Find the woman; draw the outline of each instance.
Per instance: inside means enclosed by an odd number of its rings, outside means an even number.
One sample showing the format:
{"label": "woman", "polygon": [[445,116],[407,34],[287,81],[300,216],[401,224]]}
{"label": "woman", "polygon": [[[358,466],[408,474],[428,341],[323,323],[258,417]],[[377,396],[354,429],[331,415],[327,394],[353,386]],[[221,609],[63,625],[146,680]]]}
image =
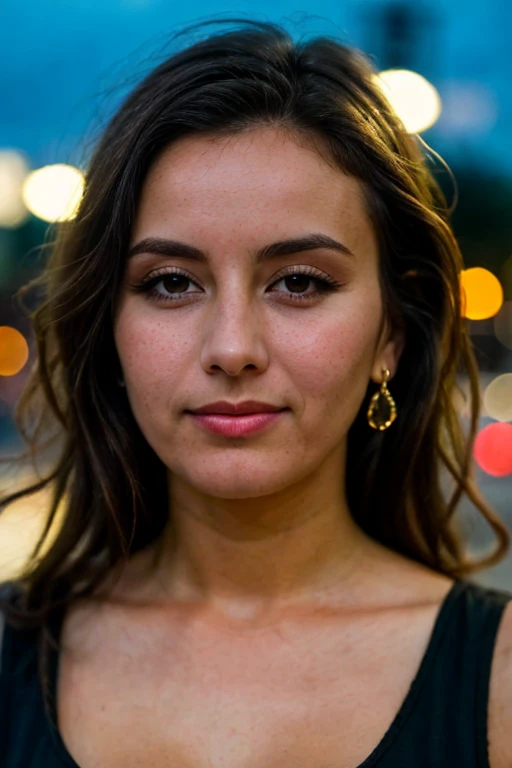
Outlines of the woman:
{"label": "woman", "polygon": [[[236,20],[236,28],[209,35],[166,59],[130,94],[108,126],[91,161],[77,219],[62,227],[43,277],[47,298],[32,318],[38,342],[38,366],[17,409],[23,414],[39,392],[60,422],[60,456],[51,475],[5,502],[53,483],[52,523],[59,502],[66,504],[57,537],[21,578],[4,585],[5,632],[1,674],[3,766],[129,766],[307,768],[505,766],[512,747],[511,594],[479,587],[465,577],[503,558],[509,543],[507,530],[479,494],[471,475],[471,453],[478,417],[478,373],[460,306],[461,255],[448,221],[449,212],[416,138],[407,134],[373,81],[373,68],[362,54],[330,38],[294,43],[278,25]],[[478,564],[469,560],[452,514],[464,491],[498,534],[498,551]],[[465,439],[454,403],[458,370],[470,377],[471,434]],[[456,482],[450,500],[440,490],[444,468]]]}

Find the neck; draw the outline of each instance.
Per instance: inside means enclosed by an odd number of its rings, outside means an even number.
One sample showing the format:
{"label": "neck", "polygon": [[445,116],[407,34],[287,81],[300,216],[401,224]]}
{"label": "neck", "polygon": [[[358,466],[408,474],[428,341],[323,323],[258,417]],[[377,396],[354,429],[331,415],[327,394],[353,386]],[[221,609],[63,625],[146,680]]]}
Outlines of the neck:
{"label": "neck", "polygon": [[[167,595],[179,602],[194,603],[232,620],[249,621],[264,619],[287,607],[318,602],[353,582],[360,570],[369,539],[353,521],[338,483],[327,493],[326,483],[316,480],[271,496],[243,499],[222,499],[207,497],[175,477],[169,481],[170,521],[155,550],[154,567]],[[329,467],[325,477],[336,476]]]}

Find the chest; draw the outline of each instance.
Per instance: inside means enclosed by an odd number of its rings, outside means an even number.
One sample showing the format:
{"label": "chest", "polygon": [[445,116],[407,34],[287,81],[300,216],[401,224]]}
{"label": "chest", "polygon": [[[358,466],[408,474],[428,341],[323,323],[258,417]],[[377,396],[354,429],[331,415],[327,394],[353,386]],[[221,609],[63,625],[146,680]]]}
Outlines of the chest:
{"label": "chest", "polygon": [[322,627],[303,625],[301,633],[288,632],[284,629],[235,635],[183,627],[178,631],[160,630],[111,633],[81,655],[61,655],[57,696],[59,730],[67,748],[81,768],[106,765],[112,768],[278,768],[357,768],[379,744],[400,709],[425,653],[436,613],[435,606],[413,617],[395,616],[391,622],[361,620],[339,627],[327,621]]}

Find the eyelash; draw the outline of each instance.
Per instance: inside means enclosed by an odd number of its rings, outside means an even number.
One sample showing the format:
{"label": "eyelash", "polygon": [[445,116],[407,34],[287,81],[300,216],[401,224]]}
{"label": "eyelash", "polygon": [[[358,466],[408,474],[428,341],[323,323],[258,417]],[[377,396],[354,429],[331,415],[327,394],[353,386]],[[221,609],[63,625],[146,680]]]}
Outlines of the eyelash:
{"label": "eyelash", "polygon": [[[291,293],[286,295],[294,302],[305,302],[333,292],[343,285],[331,278],[320,277],[317,271],[310,267],[304,267],[294,271],[290,271],[280,275],[272,284],[273,285],[283,279],[296,275],[306,276],[317,284],[317,289],[311,293],[304,295]],[[161,301],[169,303],[181,300],[187,293],[183,293],[174,297],[163,295],[156,290],[156,285],[158,285],[166,275],[181,275],[191,282],[197,284],[186,272],[178,269],[166,269],[155,274],[139,283],[129,284],[134,293],[145,293],[148,300],[153,301]]]}

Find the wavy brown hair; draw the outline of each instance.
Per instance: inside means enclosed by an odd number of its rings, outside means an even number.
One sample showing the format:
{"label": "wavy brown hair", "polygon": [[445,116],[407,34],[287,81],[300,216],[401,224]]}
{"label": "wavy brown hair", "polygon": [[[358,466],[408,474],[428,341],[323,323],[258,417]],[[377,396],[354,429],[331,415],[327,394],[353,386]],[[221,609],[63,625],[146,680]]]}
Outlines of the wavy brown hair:
{"label": "wavy brown hair", "polygon": [[[43,273],[20,291],[37,284],[44,288],[44,301],[31,313],[38,357],[16,406],[15,421],[32,458],[52,447],[56,457],[46,477],[1,499],[2,507],[48,486],[52,493],[47,522],[25,570],[13,581],[18,597],[1,602],[7,621],[20,628],[46,629],[46,621],[77,597],[90,595],[110,574],[161,534],[168,518],[167,469],[146,441],[116,380],[122,371],[113,338],[113,319],[138,201],[148,169],[171,142],[190,134],[229,136],[260,126],[272,125],[312,143],[327,161],[361,181],[368,211],[378,236],[380,281],[385,309],[392,324],[406,328],[406,342],[391,388],[399,416],[387,432],[371,430],[366,419],[372,384],[348,435],[347,500],[355,521],[369,535],[390,548],[451,577],[461,577],[494,564],[506,554],[510,541],[506,527],[480,494],[473,477],[472,451],[480,410],[478,369],[461,307],[460,274],[464,263],[449,221],[450,212],[420,137],[408,134],[373,79],[377,70],[363,52],[326,36],[295,42],[280,25],[243,19],[207,20],[184,31],[206,28],[202,37],[164,59],[132,90],[109,123],[93,153],[86,174],[85,191],[75,220],[60,225]],[[466,494],[497,535],[496,551],[479,561],[469,560],[454,513],[462,495]],[[469,381],[469,430],[466,436],[456,401],[459,374]],[[59,506],[63,511],[58,533],[42,553]],[[442,472],[455,482],[448,499],[442,489]],[[235,25],[213,35],[208,24]]]}

